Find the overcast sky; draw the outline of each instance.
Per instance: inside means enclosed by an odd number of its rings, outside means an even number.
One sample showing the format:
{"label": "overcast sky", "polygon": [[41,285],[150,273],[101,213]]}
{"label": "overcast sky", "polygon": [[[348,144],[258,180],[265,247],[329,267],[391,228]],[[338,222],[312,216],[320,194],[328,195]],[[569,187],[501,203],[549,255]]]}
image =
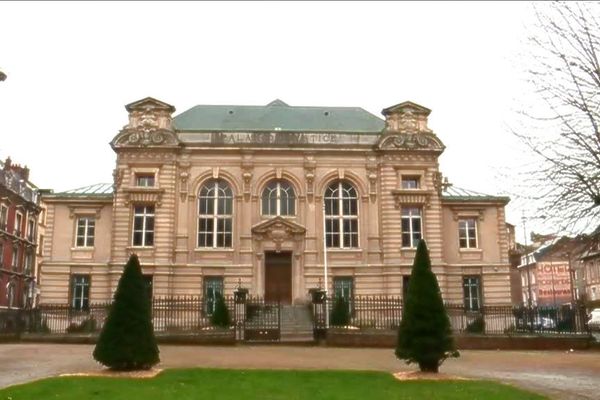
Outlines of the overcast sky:
{"label": "overcast sky", "polygon": [[[510,174],[516,168],[515,156],[518,146],[506,127],[513,122],[525,86],[518,61],[532,20],[531,4],[516,2],[494,3],[485,2],[383,3],[336,2],[278,3],[226,2],[222,3],[190,2],[12,3],[0,2],[0,68],[9,76],[0,86],[0,156],[31,167],[31,180],[40,187],[60,191],[101,182],[111,182],[115,156],[108,143],[128,121],[124,105],[150,95],[175,106],[178,114],[197,104],[235,104],[264,105],[278,97],[291,105],[328,106],[359,106],[379,116],[382,109],[409,99],[431,109],[430,126],[448,147],[440,159],[441,170],[455,186],[491,194],[511,194]],[[512,201],[508,208],[507,222],[520,224],[522,202]]]}

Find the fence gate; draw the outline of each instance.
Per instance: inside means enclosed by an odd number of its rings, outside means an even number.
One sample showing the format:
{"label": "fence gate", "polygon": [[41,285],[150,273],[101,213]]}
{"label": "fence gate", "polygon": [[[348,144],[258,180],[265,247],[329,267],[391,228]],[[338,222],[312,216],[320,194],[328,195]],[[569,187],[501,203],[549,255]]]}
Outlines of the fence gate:
{"label": "fence gate", "polygon": [[235,311],[235,318],[236,340],[251,341],[257,342],[259,341],[270,342],[279,341],[281,336],[281,305],[279,301],[265,301],[265,299],[260,297],[249,297],[245,295],[238,295],[236,292]]}

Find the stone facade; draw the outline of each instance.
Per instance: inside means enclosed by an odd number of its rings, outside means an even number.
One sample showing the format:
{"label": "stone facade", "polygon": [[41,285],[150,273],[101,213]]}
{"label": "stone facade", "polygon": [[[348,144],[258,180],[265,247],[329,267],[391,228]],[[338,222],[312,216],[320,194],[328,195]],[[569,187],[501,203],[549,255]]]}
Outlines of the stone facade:
{"label": "stone facade", "polygon": [[[445,148],[441,140],[427,126],[428,109],[408,101],[383,110],[384,121],[360,109],[291,107],[279,100],[263,107],[198,106],[172,119],[174,107],[149,97],[126,106],[130,121],[110,143],[117,156],[113,185],[44,196],[47,212],[47,229],[41,273],[42,303],[63,303],[81,297],[72,277],[81,277],[79,284],[90,302],[109,301],[128,256],[137,252],[155,296],[202,295],[212,285],[230,295],[238,285],[249,289],[251,294],[273,296],[296,303],[308,300],[309,289],[325,285],[324,230],[328,230],[327,283],[330,293],[401,296],[408,281],[418,238],[425,237],[445,300],[470,304],[510,304],[509,245],[504,208],[509,199],[457,189],[446,182],[439,170],[438,158]],[[93,222],[93,245],[80,233]],[[220,126],[208,126],[207,117],[221,114]],[[270,120],[272,126],[249,125]],[[269,209],[267,193],[275,193]],[[251,115],[245,130],[243,115]],[[356,129],[345,127],[355,119]]]}

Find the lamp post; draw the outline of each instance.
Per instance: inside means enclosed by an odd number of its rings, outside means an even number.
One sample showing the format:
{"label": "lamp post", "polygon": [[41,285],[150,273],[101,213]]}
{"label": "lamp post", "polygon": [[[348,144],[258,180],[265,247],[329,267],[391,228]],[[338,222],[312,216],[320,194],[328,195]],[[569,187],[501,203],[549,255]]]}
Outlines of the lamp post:
{"label": "lamp post", "polygon": [[532,304],[531,279],[529,261],[529,256],[527,246],[526,220],[525,215],[523,211],[522,217],[524,236],[525,263],[525,266],[527,274],[528,296],[528,309],[529,307],[531,310]]}

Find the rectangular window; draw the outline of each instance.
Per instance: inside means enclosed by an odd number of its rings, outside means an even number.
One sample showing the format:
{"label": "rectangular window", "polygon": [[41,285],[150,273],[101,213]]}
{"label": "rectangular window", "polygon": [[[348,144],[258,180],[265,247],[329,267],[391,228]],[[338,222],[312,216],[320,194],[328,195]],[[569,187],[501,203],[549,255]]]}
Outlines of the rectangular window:
{"label": "rectangular window", "polygon": [[402,207],[401,225],[402,231],[402,247],[407,248],[416,248],[420,239],[422,239],[422,213],[421,208],[415,207]]}
{"label": "rectangular window", "polygon": [[27,240],[32,243],[36,242],[35,241],[35,221],[31,219],[28,220],[27,233]]}
{"label": "rectangular window", "polygon": [[0,230],[4,230],[5,231],[7,230],[8,214],[8,207],[4,206],[5,205],[0,205]]}
{"label": "rectangular window", "polygon": [[153,246],[154,240],[154,220],[155,216],[154,211],[154,206],[144,205],[134,206],[133,229],[133,235],[132,242],[133,246],[145,247],[146,246]]}
{"label": "rectangular window", "polygon": [[153,275],[143,275],[143,277],[149,301],[152,302],[153,296]]}
{"label": "rectangular window", "polygon": [[25,256],[24,269],[24,275],[28,276],[33,274],[32,273],[33,255],[29,252],[27,252]]}
{"label": "rectangular window", "polygon": [[458,223],[459,231],[459,244],[460,248],[477,248],[477,223],[476,219],[472,218],[466,219],[460,219]]}
{"label": "rectangular window", "polygon": [[17,236],[21,236],[22,232],[22,222],[23,218],[22,214],[21,214],[17,212],[15,216],[14,235]]}
{"label": "rectangular window", "polygon": [[19,248],[15,246],[14,248],[13,246],[12,258],[12,260],[11,264],[14,271],[18,270],[19,264]]}
{"label": "rectangular window", "polygon": [[464,305],[466,311],[479,311],[481,304],[480,276],[468,276],[463,278]]}
{"label": "rectangular window", "polygon": [[218,294],[223,295],[223,277],[204,277],[204,291],[203,295],[204,299],[204,310],[207,315],[212,315],[215,309],[216,299]]}
{"label": "rectangular window", "polygon": [[419,189],[420,187],[420,177],[418,176],[402,176],[401,187],[403,189]]}
{"label": "rectangular window", "polygon": [[403,302],[404,301],[405,301],[407,297],[409,283],[410,281],[410,275],[404,275],[402,281]]}
{"label": "rectangular window", "polygon": [[38,254],[39,256],[43,256],[44,239],[44,235],[39,235],[38,246]]}
{"label": "rectangular window", "polygon": [[141,187],[154,187],[155,185],[155,178],[154,174],[136,174],[136,186]]}
{"label": "rectangular window", "polygon": [[87,310],[89,306],[90,280],[90,275],[73,275],[71,279],[71,308],[78,310]]}
{"label": "rectangular window", "polygon": [[79,217],[77,221],[76,247],[94,247],[95,227],[95,219],[92,217]]}

